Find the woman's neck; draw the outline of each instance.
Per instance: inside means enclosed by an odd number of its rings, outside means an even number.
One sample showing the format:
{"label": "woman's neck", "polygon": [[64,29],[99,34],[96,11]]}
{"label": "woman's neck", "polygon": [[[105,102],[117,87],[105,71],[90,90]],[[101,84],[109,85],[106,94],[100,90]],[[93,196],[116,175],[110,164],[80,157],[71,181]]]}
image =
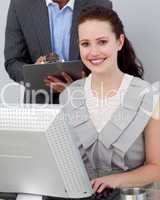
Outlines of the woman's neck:
{"label": "woman's neck", "polygon": [[91,87],[92,91],[97,94],[99,98],[101,98],[107,95],[108,96],[114,96],[118,90],[120,86],[123,79],[124,73],[122,72],[119,69],[115,71],[110,73],[102,74],[96,74],[92,73]]}

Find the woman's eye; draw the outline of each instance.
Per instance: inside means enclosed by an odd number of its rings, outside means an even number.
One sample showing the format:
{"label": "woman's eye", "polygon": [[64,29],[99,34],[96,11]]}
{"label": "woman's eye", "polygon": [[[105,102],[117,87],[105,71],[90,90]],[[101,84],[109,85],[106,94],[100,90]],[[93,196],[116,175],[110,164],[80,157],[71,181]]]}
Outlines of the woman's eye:
{"label": "woman's eye", "polygon": [[100,40],[99,43],[100,45],[104,45],[108,43],[108,41],[106,40]]}
{"label": "woman's eye", "polygon": [[84,42],[80,44],[82,47],[86,47],[90,45],[89,44],[88,42]]}

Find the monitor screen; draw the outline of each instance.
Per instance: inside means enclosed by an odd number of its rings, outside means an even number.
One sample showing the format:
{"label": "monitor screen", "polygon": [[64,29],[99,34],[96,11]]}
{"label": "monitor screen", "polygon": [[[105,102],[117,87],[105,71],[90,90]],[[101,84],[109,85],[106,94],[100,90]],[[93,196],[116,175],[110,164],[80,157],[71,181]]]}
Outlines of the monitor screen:
{"label": "monitor screen", "polygon": [[31,104],[29,105],[25,104],[20,106],[0,107],[0,192],[26,193],[58,197],[67,198],[83,198],[91,196],[93,192],[90,183],[89,179],[82,160],[78,149],[65,121],[63,110],[62,106],[56,105],[39,106]]}

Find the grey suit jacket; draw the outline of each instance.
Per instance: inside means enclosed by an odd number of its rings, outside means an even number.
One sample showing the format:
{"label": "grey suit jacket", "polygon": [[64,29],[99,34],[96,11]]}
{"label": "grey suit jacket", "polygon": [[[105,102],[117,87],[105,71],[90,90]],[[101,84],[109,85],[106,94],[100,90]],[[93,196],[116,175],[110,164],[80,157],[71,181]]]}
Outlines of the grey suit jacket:
{"label": "grey suit jacket", "polygon": [[64,123],[69,127],[70,131],[76,139],[75,140],[81,152],[82,157],[86,166],[89,176],[92,178],[99,176],[106,175],[109,173],[113,173],[113,171],[124,171],[136,168],[144,164],[145,159],[145,155],[144,136],[143,131],[149,120],[150,119],[153,106],[153,93],[150,84],[138,78],[134,77],[132,80],[127,92],[124,97],[124,101],[119,107],[113,114],[111,118],[99,134],[93,124],[90,118],[86,104],[85,100],[85,96],[84,85],[85,79],[79,80],[75,82],[63,92],[61,93],[60,98],[60,103],[64,105],[63,111],[66,119]]}
{"label": "grey suit jacket", "polygon": [[[45,55],[51,51],[51,46],[49,24],[48,13],[48,9],[47,9],[45,0],[11,0],[10,6],[9,8],[6,28],[5,39],[5,66],[10,78],[18,82],[23,81],[22,66],[26,63],[34,63],[40,56]],[[75,30],[76,21],[80,11],[82,8],[92,5],[99,5],[104,6],[110,8],[112,7],[112,3],[108,0],[75,0],[75,1],[71,31],[70,43],[70,47],[69,60],[79,59],[79,54],[77,40],[77,34]]]}

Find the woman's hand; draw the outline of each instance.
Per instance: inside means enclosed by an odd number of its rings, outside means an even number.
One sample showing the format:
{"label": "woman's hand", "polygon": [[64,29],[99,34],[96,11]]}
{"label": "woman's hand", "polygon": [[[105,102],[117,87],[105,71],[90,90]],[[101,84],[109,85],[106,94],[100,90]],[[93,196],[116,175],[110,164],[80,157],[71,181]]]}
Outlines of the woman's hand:
{"label": "woman's hand", "polygon": [[63,72],[62,75],[63,79],[64,77],[65,82],[54,76],[51,76],[51,75],[46,78],[48,79],[44,79],[44,81],[45,85],[50,87],[55,91],[60,93],[61,92],[69,85],[74,81],[72,79],[67,73]]}
{"label": "woman's hand", "polygon": [[[70,75],[64,72],[62,72],[62,75],[61,73],[63,79],[65,80],[63,81],[61,80],[55,76],[51,76],[51,75],[46,78],[48,79],[44,79],[44,81],[45,85],[50,87],[55,91],[60,93],[68,86],[73,82],[73,80]],[[84,78],[85,77],[85,73],[86,72],[82,71],[82,76],[80,77]]]}
{"label": "woman's hand", "polygon": [[111,175],[98,178],[92,180],[91,182],[92,188],[95,191],[93,192],[101,193],[104,189],[109,188],[116,188],[120,186],[120,179],[118,175],[114,174],[115,175]]}

